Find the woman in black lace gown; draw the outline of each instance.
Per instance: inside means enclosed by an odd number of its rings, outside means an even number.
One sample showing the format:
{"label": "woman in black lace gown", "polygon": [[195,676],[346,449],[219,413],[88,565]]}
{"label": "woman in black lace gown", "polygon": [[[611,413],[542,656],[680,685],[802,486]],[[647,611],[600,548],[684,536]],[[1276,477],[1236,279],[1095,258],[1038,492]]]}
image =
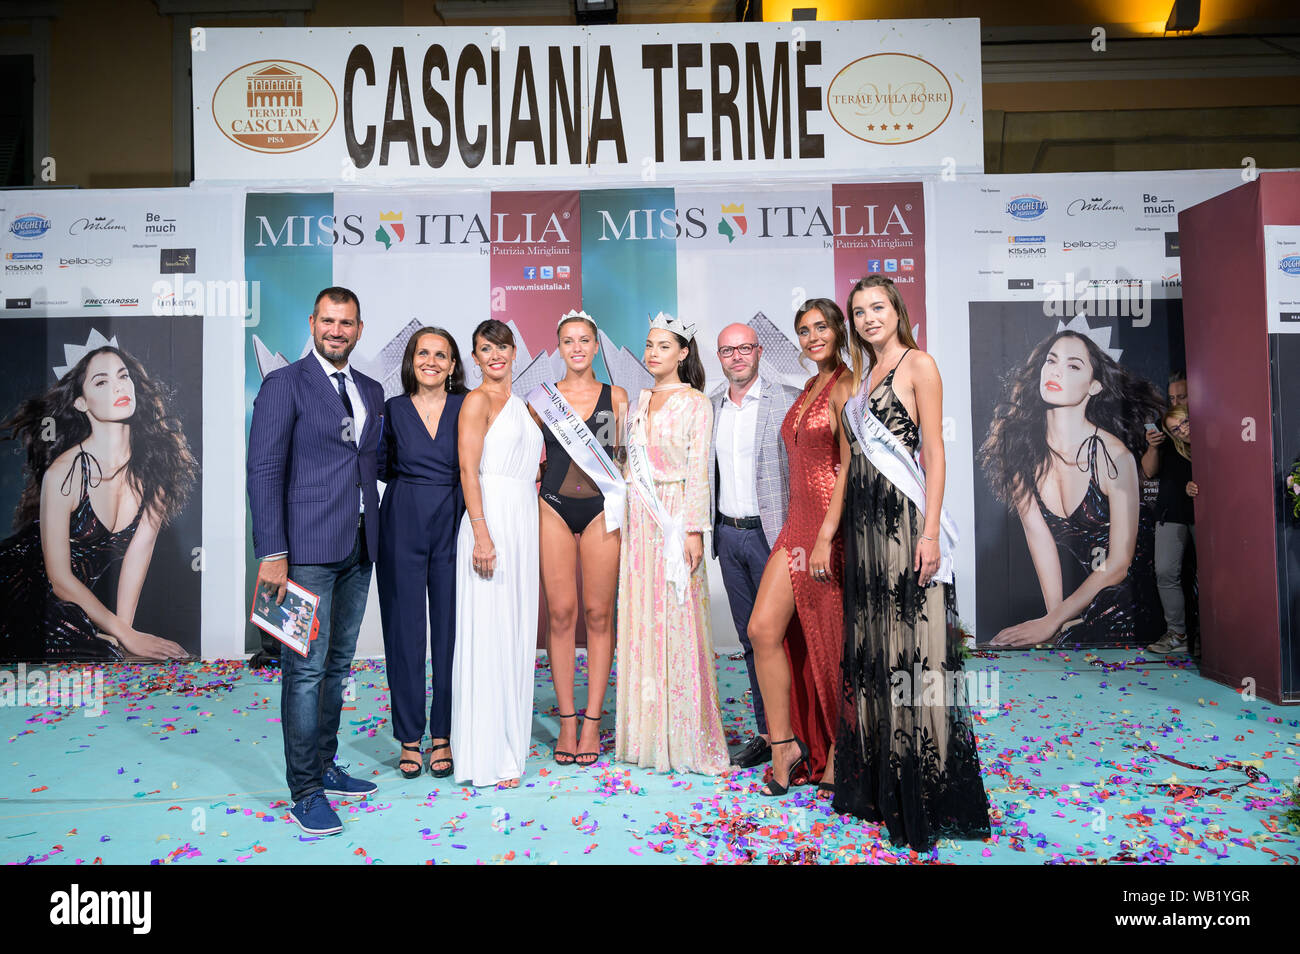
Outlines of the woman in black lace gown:
{"label": "woman in black lace gown", "polygon": [[[990,642],[996,646],[1030,646],[1048,642],[1088,645],[1152,642],[1164,629],[1153,564],[1154,526],[1151,510],[1141,504],[1137,462],[1146,448],[1145,423],[1160,418],[1161,398],[1154,388],[1118,363],[1084,333],[1062,329],[1039,344],[1024,365],[1008,376],[1003,402],[997,406],[979,457],[995,495],[1018,513],[1044,600],[1045,615],[1002,629]],[[1083,581],[1066,595],[1061,559],[1073,561]]]}
{"label": "woman in black lace gown", "polygon": [[858,281],[848,299],[854,368],[867,368],[862,384],[872,414],[914,454],[922,433],[937,435],[921,447],[926,476],[925,514],[871,463],[854,434],[846,406],[844,432],[851,437],[851,455],[844,508],[845,600],[844,692],[836,749],[834,810],[884,824],[892,841],[925,852],[941,837],[984,838],[989,836],[988,800],[981,779],[975,737],[967,708],[953,585],[932,580],[940,565],[939,531],[945,469],[941,433],[942,384],[934,360],[915,346],[905,305],[892,281],[876,274]]}
{"label": "woman in black lace gown", "polygon": [[[24,402],[0,428],[26,445],[27,483],[14,515],[15,534],[0,543],[0,659],[33,661],[117,659],[124,655],[158,659],[184,659],[189,654],[175,642],[135,630],[133,620],[159,529],[183,509],[198,468],[163,392],[135,358],[113,346],[105,346],[89,351],[44,394]],[[114,566],[120,566],[115,604],[107,607],[94,592],[95,585]]]}

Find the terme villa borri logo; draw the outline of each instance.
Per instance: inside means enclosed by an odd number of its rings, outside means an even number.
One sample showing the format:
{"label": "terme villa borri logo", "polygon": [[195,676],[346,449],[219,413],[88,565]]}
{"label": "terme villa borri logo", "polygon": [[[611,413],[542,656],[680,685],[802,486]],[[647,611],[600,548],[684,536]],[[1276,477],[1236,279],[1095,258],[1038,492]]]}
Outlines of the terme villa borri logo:
{"label": "terme villa borri logo", "polygon": [[338,99],[333,87],[320,73],[303,64],[286,60],[264,60],[240,66],[225,77],[214,92],[211,109],[214,122],[230,140],[247,149],[263,153],[293,152],[310,146],[329,131],[337,117]]}
{"label": "terme villa borri logo", "polygon": [[950,115],[953,104],[953,89],[946,76],[928,61],[908,54],[882,53],[860,58],[848,64],[833,78],[827,90],[827,104],[832,117],[845,132],[863,141],[885,145],[894,145],[917,141],[938,129]]}

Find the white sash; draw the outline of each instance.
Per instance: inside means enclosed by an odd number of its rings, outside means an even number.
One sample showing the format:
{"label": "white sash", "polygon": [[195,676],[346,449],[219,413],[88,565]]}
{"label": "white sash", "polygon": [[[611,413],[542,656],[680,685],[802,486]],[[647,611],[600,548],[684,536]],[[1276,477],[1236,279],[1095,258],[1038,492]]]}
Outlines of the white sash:
{"label": "white sash", "polygon": [[[925,476],[916,459],[901,442],[871,411],[865,385],[863,390],[847,402],[847,418],[860,447],[876,469],[913,503],[922,517],[925,513],[926,499]],[[941,558],[934,580],[952,584],[954,576],[954,556],[959,537],[957,526],[946,508],[941,508],[939,541]]]}
{"label": "white sash", "polygon": [[576,414],[560,392],[552,384],[544,383],[537,386],[528,396],[528,402],[564,448],[572,460],[600,489],[604,497],[605,528],[608,532],[620,528],[626,503],[626,482],[590,429]]}
{"label": "white sash", "polygon": [[643,417],[646,405],[642,402],[635,417],[629,423],[629,438],[627,442],[627,457],[631,483],[642,502],[652,515],[663,533],[664,541],[662,554],[665,564],[665,575],[679,605],[686,604],[691,574],[684,553],[685,536],[683,519],[670,514],[657,496],[652,468],[644,446],[630,436],[636,422]]}

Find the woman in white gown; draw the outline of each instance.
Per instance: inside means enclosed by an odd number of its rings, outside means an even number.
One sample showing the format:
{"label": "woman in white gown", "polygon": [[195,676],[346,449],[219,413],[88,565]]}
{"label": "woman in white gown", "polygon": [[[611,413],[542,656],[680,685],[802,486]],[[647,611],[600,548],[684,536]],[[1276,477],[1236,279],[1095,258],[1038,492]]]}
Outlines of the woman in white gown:
{"label": "woman in white gown", "polygon": [[460,467],[466,510],[459,529],[456,564],[456,638],[452,680],[452,737],[456,781],[479,785],[518,786],[530,744],[538,618],[539,566],[539,516],[536,483],[544,439],[522,400],[511,393],[511,374],[516,344],[506,324],[490,318],[474,331],[472,356],[482,373],[483,383],[465,397],[458,420]]}

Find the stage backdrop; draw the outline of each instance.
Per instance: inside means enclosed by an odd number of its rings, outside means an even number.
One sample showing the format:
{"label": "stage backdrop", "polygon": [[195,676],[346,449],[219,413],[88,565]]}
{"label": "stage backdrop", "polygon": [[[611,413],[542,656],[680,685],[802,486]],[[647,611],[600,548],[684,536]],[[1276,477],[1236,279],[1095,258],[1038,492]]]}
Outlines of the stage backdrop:
{"label": "stage backdrop", "polygon": [[196,178],[201,181],[269,181],[343,185],[348,183],[508,185],[680,184],[687,181],[739,181],[755,174],[773,178],[981,172],[983,155],[979,20],[961,19],[560,27],[296,29],[196,29],[192,46]]}
{"label": "stage backdrop", "polygon": [[[1110,541],[1111,500],[1105,489],[1137,465],[1143,423],[1159,416],[1159,409],[1142,408],[1137,396],[1148,383],[1164,397],[1170,371],[1184,369],[1177,211],[1241,183],[1237,172],[1146,173],[968,177],[933,184],[931,267],[944,280],[932,283],[931,315],[942,315],[942,333],[931,336],[931,348],[945,379],[945,437],[949,464],[946,500],[963,532],[958,555],[958,605],[982,645],[990,642],[1004,629],[1045,615],[1045,592],[1068,599],[1093,570],[1103,567],[1113,545],[1134,553],[1126,579],[1089,599],[1064,637],[1065,645],[1145,644],[1165,631],[1152,568],[1152,527],[1149,506],[1140,506],[1135,530]],[[1057,502],[1057,510],[1034,499],[1026,522],[995,494],[998,472],[1031,472],[1039,459],[1051,454],[1045,443],[1048,403],[1062,404],[1068,395],[1046,385],[1045,363],[1067,361],[1068,340],[1056,357],[1030,355],[1062,329],[1080,332],[1094,346],[1087,365],[1101,364],[1110,395],[1123,394],[1122,400],[1090,399],[1086,432],[1063,453],[1064,497],[1042,480],[1033,488]],[[1019,376],[1024,387],[1022,400],[1009,402],[1009,388]],[[1038,562],[1031,560],[1028,539],[1041,539]],[[989,441],[995,419],[1007,441]],[[1096,432],[1104,442],[1083,441]]]}
{"label": "stage backdrop", "polygon": [[[815,368],[800,362],[792,326],[795,309],[808,297],[829,297],[840,303],[852,283],[871,270],[894,276],[912,302],[919,334],[925,335],[925,200],[921,182],[807,184],[798,188],[750,186],[533,191],[254,193],[248,195],[244,227],[247,278],[261,283],[265,315],[246,341],[248,418],[260,380],[270,369],[303,356],[311,343],[306,319],[316,292],[334,282],[353,289],[361,299],[364,331],[351,362],[384,385],[386,396],[400,394],[400,359],[409,336],[423,324],[445,327],[468,356],[472,330],[484,317],[498,317],[512,325],[518,344],[513,390],[523,398],[540,382],[558,380],[565,371],[556,351],[556,320],[569,309],[582,308],[601,326],[598,374],[635,394],[652,382],[641,361],[649,317],[662,309],[697,325],[696,339],[712,388],[724,382],[715,352],[717,333],[732,321],[752,325],[764,345],[761,374],[802,388]],[[720,646],[737,644],[717,564],[711,568],[714,620]],[[382,653],[376,599],[363,622],[359,653]],[[476,365],[468,364],[467,384],[478,384]],[[249,555],[248,593],[255,568]],[[261,637],[249,631],[249,647]]]}

